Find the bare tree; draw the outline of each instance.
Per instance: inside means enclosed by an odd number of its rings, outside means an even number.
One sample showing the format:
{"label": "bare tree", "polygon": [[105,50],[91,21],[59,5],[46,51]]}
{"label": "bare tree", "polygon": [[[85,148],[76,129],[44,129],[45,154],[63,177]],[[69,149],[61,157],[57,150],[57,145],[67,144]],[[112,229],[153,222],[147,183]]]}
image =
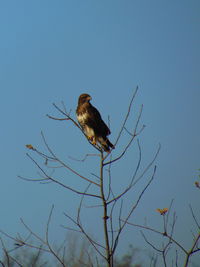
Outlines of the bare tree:
{"label": "bare tree", "polygon": [[[138,89],[137,87],[132,96],[114,145],[117,148],[124,134],[128,136],[123,148],[118,152],[111,150],[111,153],[105,153],[101,147],[92,143],[87,139],[97,152],[97,154],[86,154],[81,161],[85,161],[91,156],[95,156],[98,160],[98,174],[94,174],[86,176],[75,169],[66,161],[58,157],[51,147],[43,133],[41,135],[46,151],[42,151],[31,144],[25,146],[33,153],[27,153],[27,157],[35,164],[40,173],[39,178],[30,178],[19,176],[22,180],[29,181],[47,183],[51,182],[58,185],[80,197],[80,203],[73,217],[66,212],[64,214],[69,221],[74,224],[74,228],[67,225],[63,228],[78,232],[86,238],[97,255],[96,262],[88,256],[90,264],[86,266],[99,266],[99,257],[105,261],[107,267],[114,267],[114,256],[122,234],[133,213],[138,206],[143,196],[155,177],[156,167],[154,164],[160,149],[160,145],[146,167],[142,167],[142,149],[138,138],[146,126],[140,124],[143,107],[142,105],[134,120],[135,123],[130,130],[129,125],[131,118],[133,105]],[[21,221],[28,232],[28,237],[22,238],[21,236],[17,238],[10,237],[20,246],[24,246],[38,249],[53,255],[59,264],[64,267],[69,266],[64,259],[67,251],[64,249],[57,251],[53,248],[49,240],[49,228],[53,210],[52,206],[47,222],[45,238],[41,238],[38,234],[34,233],[31,228],[22,219]],[[130,177],[126,179],[127,182],[120,191],[114,192],[113,185],[115,180],[112,176],[112,167],[123,159],[133,145],[137,148],[138,157],[137,162],[134,162],[134,167]],[[100,209],[102,220],[102,229],[103,242],[97,240],[88,232],[82,219],[82,211],[86,208],[83,204],[86,200],[91,198],[97,204],[96,208]],[[85,189],[76,188],[56,177],[56,170],[61,168],[71,173],[77,178],[85,182]],[[60,107],[54,103],[53,106],[62,117],[56,117],[47,115],[51,120],[62,121],[68,121],[85,135],[81,128],[74,118],[71,116],[71,112],[67,112],[64,104]],[[144,185],[139,193],[138,192],[133,200],[128,198],[128,195],[141,180]],[[36,239],[38,245],[33,245],[29,243],[30,237]],[[124,209],[124,203],[127,200],[128,205]]]}

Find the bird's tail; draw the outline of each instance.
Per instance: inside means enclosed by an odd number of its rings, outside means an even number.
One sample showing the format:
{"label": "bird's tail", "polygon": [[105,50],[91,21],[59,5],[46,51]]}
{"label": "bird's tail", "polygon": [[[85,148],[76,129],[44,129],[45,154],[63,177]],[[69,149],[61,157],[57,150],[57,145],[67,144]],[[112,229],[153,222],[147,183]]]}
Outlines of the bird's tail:
{"label": "bird's tail", "polygon": [[105,138],[101,138],[103,137],[99,138],[98,140],[102,147],[105,152],[110,152],[110,148],[114,149],[115,148],[113,144],[111,143],[107,137]]}

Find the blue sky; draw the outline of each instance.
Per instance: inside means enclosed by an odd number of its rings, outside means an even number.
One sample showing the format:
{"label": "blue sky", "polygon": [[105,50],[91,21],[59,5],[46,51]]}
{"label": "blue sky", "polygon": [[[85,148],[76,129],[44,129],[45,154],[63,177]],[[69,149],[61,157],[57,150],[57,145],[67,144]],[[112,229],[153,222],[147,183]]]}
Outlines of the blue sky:
{"label": "blue sky", "polygon": [[[87,153],[94,153],[93,149],[69,122],[56,122],[45,118],[47,113],[58,115],[52,106],[53,102],[58,103],[64,101],[68,109],[75,112],[78,96],[85,91],[93,97],[92,103],[101,111],[104,120],[109,115],[111,119],[111,141],[115,140],[133,90],[139,85],[139,89],[133,112],[137,112],[141,104],[145,105],[141,122],[147,126],[141,137],[144,163],[149,161],[160,142],[162,147],[157,163],[158,169],[155,181],[145,196],[137,212],[137,220],[142,223],[146,216],[150,222],[157,224],[158,218],[154,209],[168,206],[172,198],[174,198],[174,208],[178,214],[177,235],[188,247],[190,240],[190,228],[192,221],[189,215],[189,202],[198,210],[199,192],[193,185],[197,177],[200,166],[200,137],[199,110],[200,88],[200,16],[200,4],[198,0],[186,1],[127,1],[66,1],[62,0],[24,1],[0,1],[0,63],[1,121],[0,142],[2,150],[1,157],[1,172],[0,203],[1,217],[0,228],[12,234],[23,231],[18,218],[22,217],[38,231],[42,231],[51,206],[55,204],[56,219],[54,225],[58,225],[64,221],[62,211],[68,211],[73,215],[77,197],[55,186],[24,182],[18,179],[17,175],[34,177],[38,171],[26,157],[25,144],[30,143],[43,149],[40,133],[43,130],[49,142],[58,154],[67,159],[69,155],[80,158]],[[125,165],[122,164],[113,179],[120,184],[132,166],[135,146],[127,158]],[[129,227],[122,240],[122,244],[132,243],[144,249],[141,237]],[[80,181],[68,172],[67,177],[79,186]],[[90,231],[95,233],[95,219],[88,223]],[[73,165],[77,167],[77,163],[69,161]],[[120,144],[115,153],[121,150]],[[88,162],[93,169],[93,163]]]}

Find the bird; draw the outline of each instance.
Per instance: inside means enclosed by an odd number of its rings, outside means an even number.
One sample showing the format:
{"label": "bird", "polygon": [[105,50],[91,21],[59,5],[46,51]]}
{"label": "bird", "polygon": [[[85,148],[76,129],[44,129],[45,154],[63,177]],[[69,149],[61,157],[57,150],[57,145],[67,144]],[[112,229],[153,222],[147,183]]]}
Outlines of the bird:
{"label": "bird", "polygon": [[110,152],[110,150],[115,148],[113,144],[111,143],[107,137],[107,136],[111,134],[110,130],[103,120],[100,113],[99,112],[90,102],[91,98],[92,99],[90,95],[86,93],[84,93],[79,96],[78,101],[77,109],[76,110],[76,114],[78,122],[86,136],[92,144],[96,146],[98,145],[106,152]]}

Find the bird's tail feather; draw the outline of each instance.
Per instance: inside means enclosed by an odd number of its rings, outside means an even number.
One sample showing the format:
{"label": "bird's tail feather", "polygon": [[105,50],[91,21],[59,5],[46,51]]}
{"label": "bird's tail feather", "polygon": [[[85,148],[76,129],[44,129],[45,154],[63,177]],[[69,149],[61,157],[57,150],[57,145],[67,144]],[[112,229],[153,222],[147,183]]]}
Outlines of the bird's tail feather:
{"label": "bird's tail feather", "polygon": [[101,138],[98,139],[98,140],[105,152],[110,152],[110,148],[114,149],[115,148],[113,144],[110,142],[108,138],[105,138],[105,139],[101,137]]}

